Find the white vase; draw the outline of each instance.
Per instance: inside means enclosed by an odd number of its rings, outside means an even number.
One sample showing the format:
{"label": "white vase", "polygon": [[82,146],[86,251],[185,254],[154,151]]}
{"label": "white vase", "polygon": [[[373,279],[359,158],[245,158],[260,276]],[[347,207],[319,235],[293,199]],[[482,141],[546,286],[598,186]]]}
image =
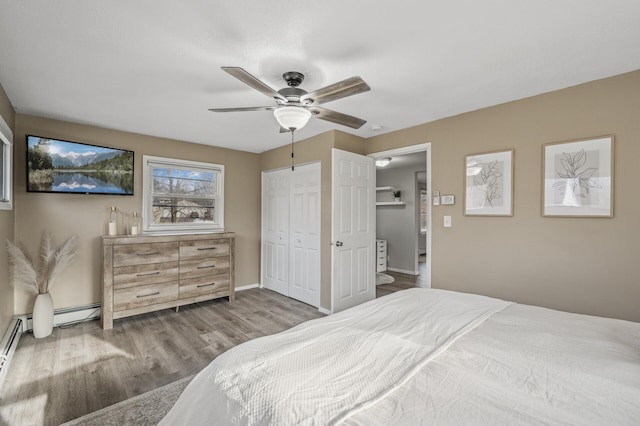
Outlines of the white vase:
{"label": "white vase", "polygon": [[35,301],[32,318],[33,330],[33,334],[35,338],[42,338],[51,335],[53,326],[54,311],[51,293],[47,292],[48,293],[38,294]]}

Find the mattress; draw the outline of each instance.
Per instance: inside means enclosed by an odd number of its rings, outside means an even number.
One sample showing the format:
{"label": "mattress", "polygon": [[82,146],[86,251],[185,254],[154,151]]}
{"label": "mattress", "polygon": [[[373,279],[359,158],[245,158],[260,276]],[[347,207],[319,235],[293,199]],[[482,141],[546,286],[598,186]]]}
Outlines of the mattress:
{"label": "mattress", "polygon": [[304,424],[390,425],[531,424],[637,424],[640,417],[640,324],[625,321],[580,315],[512,303],[482,296],[431,289],[411,289],[389,295],[325,318],[309,321],[282,333],[253,340],[225,352],[195,377],[161,424],[230,424],[281,425]]}

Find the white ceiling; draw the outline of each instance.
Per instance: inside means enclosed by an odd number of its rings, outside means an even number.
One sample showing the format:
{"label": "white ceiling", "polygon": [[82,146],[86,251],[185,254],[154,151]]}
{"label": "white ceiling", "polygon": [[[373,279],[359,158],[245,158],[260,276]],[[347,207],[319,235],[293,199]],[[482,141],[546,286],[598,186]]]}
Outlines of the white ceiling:
{"label": "white ceiling", "polygon": [[[207,108],[271,105],[273,101],[220,70],[221,66],[240,66],[278,90],[284,86],[280,74],[294,69],[307,75],[302,87],[310,91],[357,74],[373,88],[370,92],[324,104],[327,108],[363,118],[369,122],[357,131],[314,118],[295,135],[299,140],[336,128],[365,138],[449,116],[622,73],[640,69],[640,1],[636,0],[408,0],[404,1],[324,0],[320,1],[158,0],[101,1],[97,0],[0,0],[0,82],[18,112],[122,130],[260,153],[288,143],[291,135],[279,133],[275,119],[269,111],[215,114]],[[383,126],[375,132],[371,126]]]}

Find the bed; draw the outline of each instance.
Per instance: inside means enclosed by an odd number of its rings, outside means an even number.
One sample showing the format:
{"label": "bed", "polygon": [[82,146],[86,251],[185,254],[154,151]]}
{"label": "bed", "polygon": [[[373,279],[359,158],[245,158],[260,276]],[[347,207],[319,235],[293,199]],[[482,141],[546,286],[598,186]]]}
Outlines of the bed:
{"label": "bed", "polygon": [[456,425],[471,424],[640,425],[640,323],[573,314],[476,295],[433,289],[409,289],[392,294],[330,316],[306,322],[282,333],[252,340],[229,350],[217,358],[193,379],[161,424],[288,425]]}

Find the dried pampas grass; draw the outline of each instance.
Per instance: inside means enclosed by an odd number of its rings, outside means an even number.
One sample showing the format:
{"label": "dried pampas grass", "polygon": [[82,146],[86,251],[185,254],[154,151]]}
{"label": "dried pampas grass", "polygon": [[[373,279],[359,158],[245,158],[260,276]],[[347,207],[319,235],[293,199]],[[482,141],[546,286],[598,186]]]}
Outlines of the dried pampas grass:
{"label": "dried pampas grass", "polygon": [[37,293],[42,294],[49,292],[57,276],[69,265],[75,260],[77,252],[77,236],[74,235],[66,240],[60,247],[56,249],[51,233],[45,231],[42,236],[39,260],[39,265],[36,267],[31,259],[27,256],[23,250],[9,241],[7,241],[7,249],[9,254],[10,266],[10,270],[14,283],[21,285]]}

